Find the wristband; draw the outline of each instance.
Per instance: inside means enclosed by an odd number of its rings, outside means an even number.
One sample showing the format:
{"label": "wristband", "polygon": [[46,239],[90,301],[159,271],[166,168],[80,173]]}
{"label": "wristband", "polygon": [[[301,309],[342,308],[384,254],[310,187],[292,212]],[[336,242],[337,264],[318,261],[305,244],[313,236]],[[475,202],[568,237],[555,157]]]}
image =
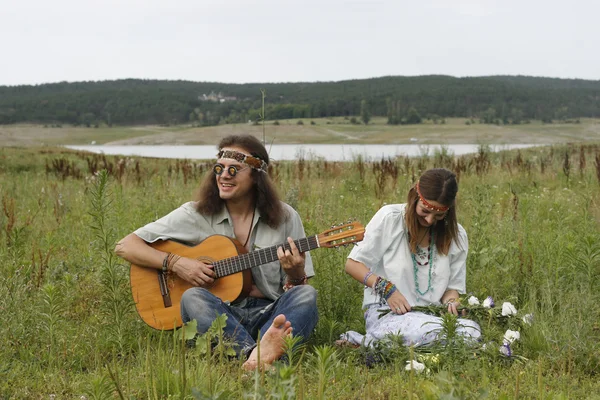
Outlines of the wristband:
{"label": "wristband", "polygon": [[374,274],[372,273],[374,272],[369,271],[365,276],[363,280],[363,285],[366,286],[367,286],[367,282],[369,277]]}
{"label": "wristband", "polygon": [[169,258],[171,255],[171,253],[167,253],[167,254],[164,259],[162,265],[162,271],[163,273],[167,273],[168,272]]}

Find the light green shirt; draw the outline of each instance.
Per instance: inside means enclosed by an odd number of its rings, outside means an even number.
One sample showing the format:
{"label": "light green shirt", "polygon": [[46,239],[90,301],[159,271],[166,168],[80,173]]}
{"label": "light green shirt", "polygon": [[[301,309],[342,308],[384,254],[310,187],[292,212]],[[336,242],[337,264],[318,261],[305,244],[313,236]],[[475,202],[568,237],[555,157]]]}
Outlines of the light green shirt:
{"label": "light green shirt", "polygon": [[[196,210],[196,202],[188,202],[161,218],[138,229],[134,233],[148,243],[152,243],[158,240],[173,240],[191,246],[195,246],[210,236],[217,234],[235,238],[232,219],[226,207],[219,213],[211,216],[202,215]],[[259,249],[287,243],[287,236],[295,240],[306,237],[301,220],[297,212],[289,205],[282,203],[287,216],[284,222],[275,229],[268,226],[261,217],[258,209],[255,210],[252,232],[249,242],[252,249]],[[283,293],[282,287],[285,282],[286,275],[278,260],[270,263],[258,266],[252,269],[253,282],[268,299],[275,300]],[[305,270],[307,277],[315,276],[310,254],[306,251]]]}

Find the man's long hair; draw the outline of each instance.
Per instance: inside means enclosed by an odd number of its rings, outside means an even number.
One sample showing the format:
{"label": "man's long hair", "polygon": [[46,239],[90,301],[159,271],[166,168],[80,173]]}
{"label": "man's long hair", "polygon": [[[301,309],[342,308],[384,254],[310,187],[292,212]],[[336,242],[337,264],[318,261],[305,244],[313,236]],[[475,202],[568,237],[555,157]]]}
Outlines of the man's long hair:
{"label": "man's long hair", "polygon": [[[251,174],[254,184],[254,193],[253,193],[255,204],[259,211],[261,216],[270,227],[275,228],[279,226],[284,221],[287,216],[274,185],[267,172],[251,169]],[[197,197],[197,211],[202,214],[207,215],[214,215],[220,212],[225,205],[225,201],[220,197],[215,175],[211,170],[206,175],[200,187]],[[262,160],[269,164],[269,156],[263,144],[255,137],[251,135],[230,135],[222,139],[217,147],[220,150],[225,147],[239,147],[245,150],[249,154]]]}
{"label": "man's long hair", "polygon": [[[436,168],[425,171],[419,180],[419,189],[423,197],[427,200],[435,201],[445,206],[449,206],[446,216],[443,220],[435,222],[431,229],[435,231],[435,239],[437,251],[443,255],[447,255],[452,241],[455,240],[459,246],[458,239],[458,226],[456,214],[456,206],[455,201],[458,190],[458,185],[456,179],[456,175],[452,172],[443,168]],[[411,252],[416,253],[416,249],[418,242],[417,234],[419,225],[416,207],[419,200],[419,194],[414,186],[409,190],[406,209],[406,223],[410,237],[410,246]]]}

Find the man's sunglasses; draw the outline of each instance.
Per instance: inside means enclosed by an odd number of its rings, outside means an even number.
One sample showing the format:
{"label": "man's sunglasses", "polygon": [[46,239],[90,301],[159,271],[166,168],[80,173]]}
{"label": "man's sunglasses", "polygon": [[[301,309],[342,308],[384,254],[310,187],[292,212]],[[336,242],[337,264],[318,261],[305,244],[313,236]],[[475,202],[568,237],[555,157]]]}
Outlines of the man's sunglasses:
{"label": "man's sunglasses", "polygon": [[213,166],[213,171],[215,175],[222,175],[226,168],[227,169],[228,174],[233,177],[239,172],[248,168],[250,168],[247,166],[242,168],[232,165],[227,168],[223,165],[218,163]]}

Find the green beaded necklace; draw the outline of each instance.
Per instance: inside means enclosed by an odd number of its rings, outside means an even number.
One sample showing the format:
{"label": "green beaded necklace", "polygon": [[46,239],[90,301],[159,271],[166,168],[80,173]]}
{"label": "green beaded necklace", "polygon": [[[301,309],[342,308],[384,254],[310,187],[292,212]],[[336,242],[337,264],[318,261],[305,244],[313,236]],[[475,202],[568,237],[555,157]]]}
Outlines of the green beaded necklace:
{"label": "green beaded necklace", "polygon": [[416,262],[415,254],[411,252],[411,257],[413,262],[413,266],[415,286],[417,293],[423,296],[431,290],[431,282],[433,262],[433,257],[435,237],[435,231],[432,229],[431,234],[430,241],[428,249],[428,262],[429,266],[428,275],[428,285],[427,289],[423,292],[419,289],[417,260]]}

